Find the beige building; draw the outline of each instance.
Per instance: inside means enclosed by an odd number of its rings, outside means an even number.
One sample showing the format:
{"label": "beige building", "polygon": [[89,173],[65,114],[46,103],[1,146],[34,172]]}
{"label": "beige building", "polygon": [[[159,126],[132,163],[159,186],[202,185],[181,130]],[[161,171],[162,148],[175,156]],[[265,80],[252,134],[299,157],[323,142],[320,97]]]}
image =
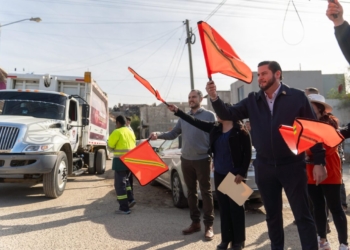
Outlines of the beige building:
{"label": "beige building", "polygon": [[[150,133],[158,131],[163,132],[170,131],[176,124],[179,118],[172,113],[172,112],[168,110],[167,106],[162,103],[157,106],[146,106],[140,108],[140,119],[142,127],[142,138],[147,138],[150,134]],[[190,110],[188,102],[180,102],[176,103],[172,103],[184,111],[187,112]],[[204,104],[203,107],[208,108]]]}

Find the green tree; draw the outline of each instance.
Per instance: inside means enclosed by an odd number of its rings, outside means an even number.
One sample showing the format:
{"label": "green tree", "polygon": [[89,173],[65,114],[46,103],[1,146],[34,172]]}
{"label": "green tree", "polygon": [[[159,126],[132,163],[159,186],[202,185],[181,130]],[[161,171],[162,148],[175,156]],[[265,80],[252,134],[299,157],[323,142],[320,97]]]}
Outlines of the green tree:
{"label": "green tree", "polygon": [[[344,77],[348,79],[345,79],[342,77],[339,79],[337,84],[338,86],[342,85],[343,87],[342,91],[339,94],[339,90],[337,86],[337,88],[332,88],[326,95],[328,99],[338,99],[339,101],[339,105],[338,103],[337,108],[342,109],[346,109],[350,107],[350,93],[346,93],[346,85],[350,85],[349,84],[345,83],[350,81],[350,79],[349,75]],[[348,72],[350,72],[350,68],[348,68]]]}

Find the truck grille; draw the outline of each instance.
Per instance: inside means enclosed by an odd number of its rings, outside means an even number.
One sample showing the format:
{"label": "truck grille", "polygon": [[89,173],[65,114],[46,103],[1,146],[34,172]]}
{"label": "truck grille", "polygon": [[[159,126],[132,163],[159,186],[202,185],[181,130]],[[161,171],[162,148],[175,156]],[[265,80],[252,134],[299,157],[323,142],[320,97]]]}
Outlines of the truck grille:
{"label": "truck grille", "polygon": [[12,149],[15,143],[19,133],[19,128],[14,127],[0,126],[0,150],[8,150]]}

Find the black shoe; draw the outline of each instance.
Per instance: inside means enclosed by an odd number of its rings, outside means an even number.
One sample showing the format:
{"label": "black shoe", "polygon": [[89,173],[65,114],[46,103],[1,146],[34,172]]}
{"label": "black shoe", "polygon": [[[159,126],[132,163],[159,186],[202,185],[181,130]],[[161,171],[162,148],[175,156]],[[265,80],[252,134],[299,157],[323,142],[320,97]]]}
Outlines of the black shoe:
{"label": "black shoe", "polygon": [[244,242],[240,243],[233,243],[232,245],[232,249],[235,250],[242,250],[244,248],[245,244]]}
{"label": "black shoe", "polygon": [[228,244],[229,246],[230,242],[222,242],[218,245],[217,246],[217,250],[224,250],[228,249]]}

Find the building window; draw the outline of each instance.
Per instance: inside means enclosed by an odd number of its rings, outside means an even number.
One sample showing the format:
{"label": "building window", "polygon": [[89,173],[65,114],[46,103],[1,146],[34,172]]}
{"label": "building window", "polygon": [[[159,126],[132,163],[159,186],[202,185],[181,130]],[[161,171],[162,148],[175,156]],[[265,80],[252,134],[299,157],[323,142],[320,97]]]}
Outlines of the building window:
{"label": "building window", "polygon": [[244,99],[244,86],[242,86],[237,89],[238,97],[238,101],[240,101]]}

